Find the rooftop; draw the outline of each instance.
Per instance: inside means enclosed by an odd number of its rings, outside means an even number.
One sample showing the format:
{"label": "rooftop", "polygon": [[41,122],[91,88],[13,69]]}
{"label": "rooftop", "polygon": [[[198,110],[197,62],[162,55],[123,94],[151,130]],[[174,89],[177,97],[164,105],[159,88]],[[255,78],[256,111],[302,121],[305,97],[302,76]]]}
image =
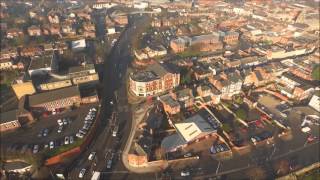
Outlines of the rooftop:
{"label": "rooftop", "polygon": [[33,58],[32,58],[30,63],[29,70],[34,70],[38,69],[51,67],[53,56],[37,56]]}
{"label": "rooftop", "polygon": [[80,96],[80,94],[79,90],[77,86],[72,86],[70,87],[64,88],[56,90],[36,94],[29,97],[29,105],[32,106],[33,106],[45,103],[67,98],[75,96]]}
{"label": "rooftop", "polygon": [[18,119],[17,116],[17,110],[10,110],[12,111],[5,112],[1,112],[0,117],[1,117],[0,120],[1,124],[4,123],[5,123],[17,120]]}
{"label": "rooftop", "polygon": [[203,133],[210,133],[215,131],[206,120],[205,120],[198,114],[196,115],[191,117],[187,119],[183,122],[181,123],[177,123],[174,125],[178,132],[183,138],[184,140],[188,142],[196,138]]}

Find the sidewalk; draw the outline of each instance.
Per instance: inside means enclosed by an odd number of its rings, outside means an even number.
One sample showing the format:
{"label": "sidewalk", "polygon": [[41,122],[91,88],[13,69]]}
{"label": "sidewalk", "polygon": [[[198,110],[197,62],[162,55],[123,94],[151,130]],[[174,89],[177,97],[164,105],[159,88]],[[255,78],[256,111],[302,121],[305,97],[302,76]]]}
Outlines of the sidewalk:
{"label": "sidewalk", "polygon": [[159,171],[165,169],[166,167],[161,166],[157,164],[147,164],[144,166],[139,167],[135,167],[130,165],[128,159],[128,154],[132,144],[133,138],[134,140],[135,132],[136,128],[139,123],[148,116],[148,112],[154,107],[153,105],[147,106],[145,103],[142,107],[138,109],[138,108],[132,110],[133,114],[132,120],[132,124],[129,136],[125,147],[122,154],[122,161],[125,167],[130,171],[136,173],[150,173]]}

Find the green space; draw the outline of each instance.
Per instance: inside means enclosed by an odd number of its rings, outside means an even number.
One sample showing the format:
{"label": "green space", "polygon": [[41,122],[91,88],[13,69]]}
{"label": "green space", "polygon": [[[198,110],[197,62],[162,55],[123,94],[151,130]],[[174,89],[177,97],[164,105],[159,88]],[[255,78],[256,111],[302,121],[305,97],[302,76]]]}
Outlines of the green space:
{"label": "green space", "polygon": [[198,56],[202,53],[198,51],[194,51],[190,50],[189,51],[185,51],[177,54],[177,56],[181,58],[194,57]]}
{"label": "green space", "polygon": [[318,65],[314,67],[312,71],[312,78],[315,80],[320,80],[320,65]]}
{"label": "green space", "polygon": [[48,150],[44,152],[45,157],[48,158],[49,158],[62,153],[72,149],[79,146],[83,143],[84,139],[78,139],[72,144],[65,145],[52,149],[53,150]]}

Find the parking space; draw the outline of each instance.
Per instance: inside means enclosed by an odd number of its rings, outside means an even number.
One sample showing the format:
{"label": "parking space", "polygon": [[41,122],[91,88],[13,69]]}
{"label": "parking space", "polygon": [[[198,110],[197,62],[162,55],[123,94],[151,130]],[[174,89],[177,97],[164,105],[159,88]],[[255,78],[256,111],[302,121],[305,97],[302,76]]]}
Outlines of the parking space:
{"label": "parking space", "polygon": [[42,117],[34,123],[29,127],[24,127],[14,132],[3,134],[2,142],[2,146],[7,147],[6,149],[23,152],[23,148],[30,149],[35,153],[45,148],[49,148],[51,149],[58,146],[72,144],[77,140],[76,134],[78,133],[80,129],[84,128],[85,118],[91,108],[95,107],[95,105],[88,105],[86,106],[82,106],[72,111],[68,111],[66,112],[48,116],[49,117]]}

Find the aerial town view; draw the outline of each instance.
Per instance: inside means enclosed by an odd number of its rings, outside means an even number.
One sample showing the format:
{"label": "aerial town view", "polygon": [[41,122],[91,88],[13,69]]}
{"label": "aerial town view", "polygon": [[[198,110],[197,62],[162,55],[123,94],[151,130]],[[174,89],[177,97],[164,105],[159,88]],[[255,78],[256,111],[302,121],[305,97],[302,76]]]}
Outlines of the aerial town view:
{"label": "aerial town view", "polygon": [[47,180],[185,180],[320,180],[320,0],[0,0],[0,37],[1,41],[0,60],[0,180],[32,179]]}

